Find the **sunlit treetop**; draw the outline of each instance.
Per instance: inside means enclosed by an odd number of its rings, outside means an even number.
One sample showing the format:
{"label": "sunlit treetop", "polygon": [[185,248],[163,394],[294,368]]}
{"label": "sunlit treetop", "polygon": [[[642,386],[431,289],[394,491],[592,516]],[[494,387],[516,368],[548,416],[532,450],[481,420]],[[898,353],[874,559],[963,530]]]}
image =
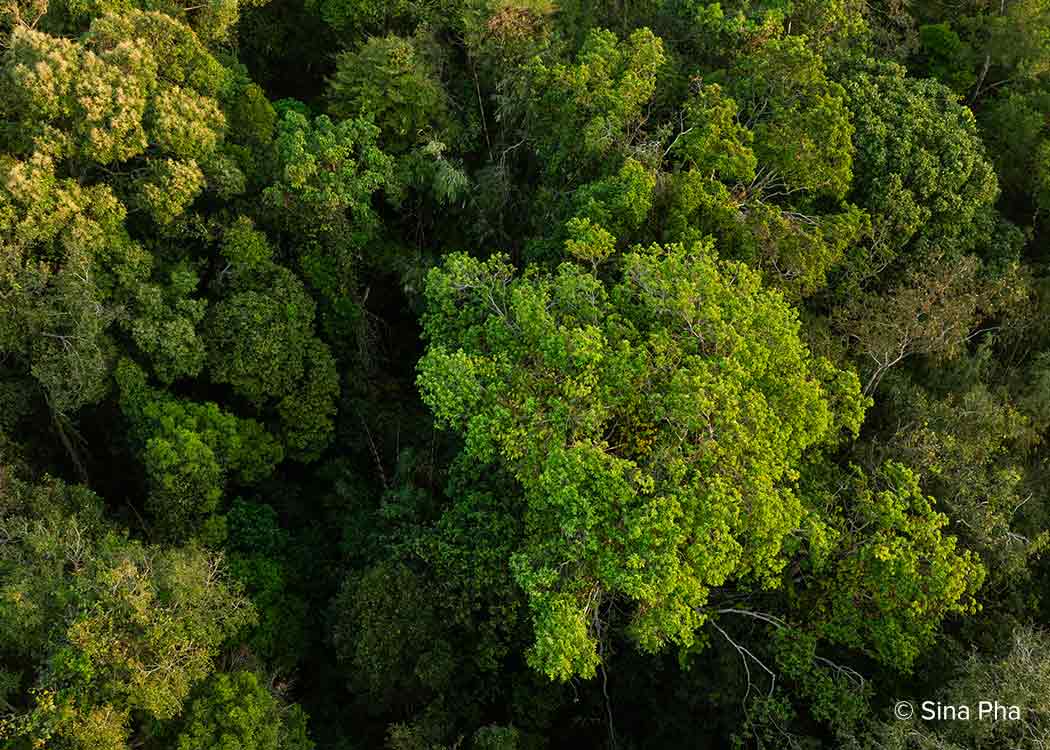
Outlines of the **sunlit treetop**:
{"label": "sunlit treetop", "polygon": [[631,602],[631,632],[643,648],[653,651],[665,643],[692,644],[711,590],[736,579],[773,587],[784,564],[782,542],[798,525],[805,510],[792,488],[801,456],[858,429],[865,405],[855,376],[812,357],[799,339],[797,315],[745,265],[718,261],[709,245],[638,248],[624,256],[611,286],[568,262],[550,274],[530,270],[518,276],[501,256],[483,262],[455,254],[429,276],[424,324],[429,347],[419,366],[422,395],[441,423],[464,434],[466,454],[476,461],[505,465],[520,483],[527,500],[525,544],[511,557],[515,576],[530,598],[536,632],[529,663],[554,678],[593,674],[597,661],[596,642],[607,605],[618,598]]}

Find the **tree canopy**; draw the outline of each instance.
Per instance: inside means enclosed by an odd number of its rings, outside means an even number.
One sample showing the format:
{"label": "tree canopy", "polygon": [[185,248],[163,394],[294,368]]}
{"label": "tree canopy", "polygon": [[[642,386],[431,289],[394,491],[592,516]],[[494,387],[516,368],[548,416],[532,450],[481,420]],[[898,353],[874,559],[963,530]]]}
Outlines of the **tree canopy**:
{"label": "tree canopy", "polygon": [[[635,748],[1033,750],[1048,742],[1050,426],[1050,4],[1045,0],[647,0],[643,2],[520,0],[157,0],[0,0],[0,747],[4,750],[631,750]],[[978,717],[982,700],[1018,716]]]}

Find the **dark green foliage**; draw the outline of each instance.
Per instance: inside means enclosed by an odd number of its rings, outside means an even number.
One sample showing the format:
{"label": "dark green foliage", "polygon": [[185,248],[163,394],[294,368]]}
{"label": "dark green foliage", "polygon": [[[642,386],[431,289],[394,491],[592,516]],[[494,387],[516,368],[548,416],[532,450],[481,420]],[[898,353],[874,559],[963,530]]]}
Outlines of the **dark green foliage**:
{"label": "dark green foliage", "polygon": [[228,534],[226,544],[229,554],[231,575],[243,584],[258,613],[258,621],[252,629],[248,641],[253,651],[268,663],[281,670],[292,670],[300,656],[306,641],[306,605],[293,589],[295,571],[289,558],[291,541],[288,533],[280,527],[277,515],[271,506],[236,498],[226,518]]}
{"label": "dark green foliage", "polygon": [[953,89],[965,92],[974,82],[975,75],[973,70],[972,51],[951,28],[947,23],[923,25],[919,30],[919,37],[929,73]]}
{"label": "dark green foliage", "polygon": [[[207,0],[0,0],[0,747],[4,750],[548,750],[574,749],[1033,750],[1049,742],[1050,480],[1050,1],[976,0]],[[1016,703],[1022,715],[1006,721],[894,719],[894,702]]]}
{"label": "dark green foliage", "polygon": [[222,411],[214,402],[202,403],[181,400],[149,387],[141,370],[125,359],[117,368],[117,379],[121,394],[121,407],[130,423],[149,484],[148,504],[160,525],[171,534],[181,536],[205,522],[218,510],[227,481],[234,479],[242,483],[250,483],[266,477],[283,457],[281,446],[257,421],[241,419]]}
{"label": "dark green foliage", "polygon": [[196,330],[205,315],[206,301],[190,297],[200,283],[197,275],[185,268],[171,271],[169,285],[165,288],[151,284],[142,284],[136,293],[137,315],[128,324],[132,338],[150,361],[155,374],[163,383],[170,383],[178,377],[194,377],[200,374],[205,362],[204,344]]}
{"label": "dark green foliage", "polygon": [[[229,297],[216,304],[211,312],[207,325],[210,376],[214,382],[230,384],[237,392],[257,403],[285,394],[303,377],[305,348],[313,329],[315,305],[300,281],[288,270],[275,266],[267,274],[269,283],[251,284],[239,283]],[[258,292],[253,286],[262,287]]]}
{"label": "dark green foliage", "polygon": [[865,278],[892,264],[901,253],[927,255],[945,253],[955,257],[988,241],[983,226],[998,193],[997,179],[980,140],[972,112],[958,103],[952,92],[934,81],[909,79],[900,68],[888,67],[886,72],[862,73],[845,83],[855,124],[855,172],[852,199],[873,217],[869,249],[852,264],[851,272]]}
{"label": "dark green foliage", "polygon": [[380,129],[382,143],[392,152],[399,152],[438,133],[447,122],[446,97],[423,51],[418,49],[420,41],[392,36],[383,38],[373,37],[357,53],[345,53],[340,56],[329,87],[329,112],[336,120],[363,116],[370,117]]}
{"label": "dark green foliage", "polygon": [[1043,223],[1050,206],[1050,131],[1047,127],[1047,115],[1050,111],[1050,91],[1040,90],[1027,94],[1007,90],[989,102],[981,114],[982,130],[987,144],[995,159],[1001,185],[1018,204],[1015,209],[1018,214],[1034,213]]}

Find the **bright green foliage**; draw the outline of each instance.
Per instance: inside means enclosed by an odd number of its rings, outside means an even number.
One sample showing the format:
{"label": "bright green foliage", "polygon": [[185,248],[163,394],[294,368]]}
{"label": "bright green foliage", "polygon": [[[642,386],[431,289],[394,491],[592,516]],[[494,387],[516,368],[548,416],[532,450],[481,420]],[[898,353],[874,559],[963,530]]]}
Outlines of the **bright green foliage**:
{"label": "bright green foliage", "polygon": [[610,257],[615,251],[616,238],[603,227],[586,218],[583,219],[576,217],[567,222],[566,228],[569,236],[565,243],[565,253],[581,261],[588,262],[592,265],[592,269],[596,269],[597,265]]}
{"label": "bright green foliage", "polygon": [[787,4],[782,2],[763,2],[759,0],[728,0],[724,2],[708,2],[704,0],[679,0],[668,3],[675,19],[687,35],[686,40],[690,48],[695,48],[699,58],[710,62],[714,68],[721,63],[738,58],[744,51],[758,47],[765,41],[781,34],[786,21]]}
{"label": "bright green foliage", "polygon": [[[571,202],[564,210],[573,217],[565,223],[565,234],[543,241],[532,243],[529,256],[530,260],[558,261],[564,258],[565,252],[584,260],[598,263],[610,255],[618,239],[624,246],[636,235],[647,236],[646,222],[653,204],[657,176],[634,158],[627,158],[618,171],[600,179],[579,186],[572,194]],[[540,201],[553,196],[545,193]]]}
{"label": "bright green foliage", "polygon": [[997,182],[978,135],[973,114],[957,102],[954,93],[935,81],[908,79],[899,68],[889,68],[883,73],[862,73],[845,83],[855,124],[855,172],[852,199],[870,213],[873,225],[869,257],[854,262],[854,271],[863,276],[875,274],[904,250],[922,254],[937,250],[957,256],[981,242],[980,222],[998,195]]}
{"label": "bright green foliage", "polygon": [[766,201],[803,190],[812,196],[844,197],[850,185],[852,160],[851,136],[853,132],[842,86],[828,80],[822,60],[797,37],[788,37],[767,44],[733,71],[735,79],[729,89],[741,106],[741,117],[754,133],[754,149],[761,175],[748,189],[761,191]]}
{"label": "bright green foliage", "polygon": [[[80,44],[22,28],[15,29],[3,61],[4,77],[9,81],[4,106],[7,116],[18,124],[16,142],[21,148],[42,150],[71,160],[72,172],[81,173],[87,164],[120,164],[143,154],[150,145],[160,154],[183,160],[202,160],[211,154],[220,138],[225,121],[213,98],[223,83],[222,67],[201,48],[192,33],[169,18],[155,13],[135,13],[123,16],[99,18]],[[172,56],[159,60],[153,55],[159,44],[175,47]]]}
{"label": "bright green foliage", "polygon": [[199,319],[199,306],[191,303],[172,314],[162,312],[156,286],[147,282],[153,261],[129,236],[124,224],[144,215],[164,226],[181,217],[206,186],[201,166],[210,160],[221,141],[224,119],[214,98],[223,84],[224,70],[202,47],[190,30],[163,14],[135,12],[95,19],[88,34],[75,42],[20,26],[14,28],[0,64],[0,79],[4,82],[0,105],[6,125],[0,138],[7,153],[0,160],[0,229],[5,247],[0,298],[11,313],[0,337],[0,350],[22,356],[56,415],[70,414],[102,398],[107,391],[113,344],[107,330],[126,304],[142,310],[144,319],[129,325],[137,344],[157,359],[158,374],[167,380],[182,372],[199,372],[191,328]]}
{"label": "bright green foliage", "polygon": [[[143,124],[147,102],[147,89],[156,73],[156,64],[151,54],[140,45],[105,48],[102,44],[91,48],[24,28],[13,31],[4,62],[4,76],[9,82],[5,105],[6,115],[19,124],[19,137],[26,145],[53,133],[49,145],[52,151],[102,164],[125,161],[143,152],[148,143]],[[56,140],[56,130],[66,136]]]}
{"label": "bright green foliage", "polygon": [[829,273],[866,229],[866,217],[854,206],[838,204],[848,191],[852,178],[852,126],[843,87],[829,80],[823,60],[799,37],[787,37],[769,42],[720,77],[731,100],[718,84],[702,85],[686,105],[680,132],[670,149],[689,171],[677,174],[670,202],[671,214],[665,235],[675,239],[692,239],[713,233],[729,255],[762,269],[767,279],[794,297],[810,295],[825,285]]}
{"label": "bright green foliage", "polygon": [[357,290],[357,266],[361,249],[379,233],[379,220],[373,204],[375,194],[385,190],[389,196],[399,193],[394,181],[393,159],[378,148],[379,129],[364,119],[358,118],[333,123],[326,115],[311,119],[289,109],[280,119],[275,143],[277,167],[274,183],[264,191],[263,197],[284,230],[294,233],[299,263],[306,279],[320,294],[324,303],[322,310],[326,326],[347,337],[346,321],[357,315],[353,297]]}
{"label": "bright green foliage", "polygon": [[618,237],[624,237],[640,227],[646,219],[652,204],[655,181],[655,176],[634,159],[628,159],[614,176],[584,185],[575,191],[573,198],[576,217],[599,225]]}
{"label": "bright green foliage", "polygon": [[758,161],[752,147],[754,134],[740,123],[737,103],[725,95],[718,84],[710,84],[702,87],[685,102],[683,129],[673,142],[670,151],[683,165],[707,177],[718,179],[731,184],[735,182],[748,183],[754,179]]}
{"label": "bright green foliage", "polygon": [[[791,0],[790,32],[804,37],[808,45],[820,54],[830,66],[837,68],[849,66],[859,53],[867,53],[871,48],[872,25],[865,17],[866,6],[851,0]],[[886,20],[882,18],[879,22],[885,24]]]}
{"label": "bright green foliage", "polygon": [[792,298],[804,297],[824,289],[829,278],[843,262],[848,252],[869,232],[871,223],[868,214],[852,204],[845,204],[839,212],[811,216],[791,210],[783,210],[767,204],[757,203],[745,208],[746,230],[728,234],[740,244],[742,257],[765,270],[767,278]]}
{"label": "bright green foliage", "polygon": [[149,259],[128,237],[122,225],[125,211],[106,185],[83,189],[71,180],[57,179],[52,159],[38,154],[25,163],[7,159],[0,162],[0,221],[4,250],[0,258],[0,303],[3,309],[0,325],[0,350],[24,357],[28,369],[42,389],[51,408],[59,414],[72,413],[85,404],[96,402],[106,393],[112,343],[106,332],[116,315],[111,292],[118,283],[138,281],[148,269]]}
{"label": "bright green foliage", "polygon": [[[0,599],[0,636],[3,640],[3,648],[17,654],[32,656],[45,646],[49,631],[63,606],[62,581],[64,573],[58,561],[67,555],[57,555],[50,567],[34,569],[27,564],[36,553],[28,542],[31,529],[25,528],[18,544],[4,545],[1,555],[3,574],[3,595]],[[40,549],[63,550],[63,544],[79,536],[91,539],[103,534],[105,530],[101,502],[83,486],[70,486],[50,477],[35,485],[17,479],[5,464],[3,468],[2,516],[4,528],[16,528],[19,521],[31,516],[42,516],[47,522],[38,529]],[[70,551],[76,553],[75,545]]]}
{"label": "bright green foliage", "polygon": [[222,255],[228,260],[235,274],[252,272],[257,269],[263,270],[272,258],[272,250],[265,234],[254,228],[254,224],[248,217],[240,216],[225,230],[221,248]]}
{"label": "bright green foliage", "polygon": [[[240,13],[241,5],[249,7],[265,4],[267,0],[247,0],[243,4],[236,0],[212,0],[206,3],[189,3],[184,0],[161,0],[157,2],[127,2],[123,0],[58,0],[44,5],[45,14],[40,20],[40,27],[50,33],[65,35],[72,35],[87,29],[93,20],[104,15],[133,13],[137,11],[157,12],[191,28],[196,36],[208,44],[217,45],[229,40]],[[37,26],[22,12],[21,23],[31,26]]]}
{"label": "bright green foliage", "polygon": [[194,162],[182,162],[171,159],[152,161],[144,176],[133,183],[136,195],[133,204],[147,212],[158,225],[167,225],[182,215],[203,189],[205,182],[203,173]]}
{"label": "bright green foliage", "polygon": [[376,146],[379,130],[364,119],[356,118],[334,123],[326,116],[310,119],[294,111],[286,111],[278,123],[276,153],[279,167],[274,184],[265,191],[264,198],[291,226],[300,227],[311,233],[319,230],[345,232],[347,241],[364,239],[374,231],[377,221],[371,202],[372,193],[391,187],[393,161]]}
{"label": "bright green foliage", "polygon": [[[554,263],[564,257],[565,226],[570,235],[577,231],[561,223],[574,219],[589,221],[619,238],[625,244],[651,235],[634,233],[643,224],[653,202],[656,179],[655,168],[659,161],[658,142],[644,137],[643,126],[657,88],[658,74],[666,62],[663,44],[649,29],[639,29],[622,41],[611,31],[593,28],[587,36],[573,64],[550,63],[547,57],[537,57],[523,67],[528,77],[519,82],[521,97],[522,140],[512,148],[528,143],[539,163],[541,187],[534,199],[537,215],[536,237],[528,242],[526,259]],[[500,104],[514,112],[516,103]]]}
{"label": "bright green foliage", "polygon": [[324,21],[339,31],[360,34],[368,30],[380,28],[395,18],[409,14],[415,4],[412,0],[395,0],[388,2],[381,0],[308,0],[307,6],[319,14]]}
{"label": "bright green foliage", "polygon": [[694,241],[708,234],[717,237],[726,254],[762,269],[767,279],[793,297],[808,296],[826,285],[828,275],[867,229],[867,215],[849,203],[829,212],[827,196],[841,197],[850,181],[849,116],[843,104],[841,87],[828,81],[817,57],[796,43],[784,40],[747,70],[748,77],[732,85],[745,99],[753,131],[741,124],[736,102],[726,96],[717,84],[704,85],[687,101],[680,131],[668,150],[686,171],[676,172],[670,186],[664,236],[679,241]]}
{"label": "bright green foliage", "polygon": [[645,107],[654,94],[658,70],[665,60],[662,42],[647,29],[641,29],[622,41],[611,31],[594,30],[588,36],[573,65],[558,64],[550,66],[537,63],[531,70],[531,89],[538,93],[529,104],[529,134],[549,176],[570,179],[584,170],[592,171],[604,161],[623,152],[637,134],[635,128],[642,119]]}
{"label": "bright green foliage", "polygon": [[745,191],[733,192],[723,183],[704,176],[696,170],[675,174],[670,182],[667,219],[663,229],[664,237],[678,241],[696,241],[709,234],[717,237],[726,255],[746,261],[751,265],[762,269],[767,280],[792,298],[807,296],[825,287],[830,273],[845,259],[848,250],[869,228],[870,222],[866,213],[847,203],[841,212],[811,215],[762,201],[760,191],[752,199]]}
{"label": "bright green foliage", "polygon": [[1029,556],[1037,553],[1047,543],[1044,535],[1029,539],[1017,530],[1025,531],[1016,515],[1033,497],[1024,483],[1025,469],[1022,458],[1037,439],[1039,416],[1034,420],[1021,410],[1029,405],[1022,399],[1015,405],[1004,390],[992,390],[980,381],[968,389],[961,388],[943,398],[934,398],[911,385],[892,401],[906,426],[897,431],[887,449],[922,474],[924,491],[940,499],[941,510],[954,522],[953,531],[968,548],[980,554],[992,583],[1015,581],[1024,575]]}
{"label": "bright green foliage", "polygon": [[203,99],[177,86],[170,86],[158,95],[152,105],[151,128],[158,148],[183,160],[204,160],[215,149],[222,129],[225,124],[225,119],[214,100]]}
{"label": "bright green foliage", "polygon": [[[545,747],[1014,750],[1048,743],[1044,628],[1050,606],[1050,284],[1046,217],[1050,207],[1050,0],[246,0],[0,0],[0,656],[0,746],[5,750],[294,750],[311,747],[302,700],[320,745],[333,750],[540,750]],[[1019,721],[920,722],[889,719],[885,707],[903,698],[971,705],[993,699],[1023,706]]]}
{"label": "bright green foliage", "polygon": [[184,536],[217,511],[227,480],[251,483],[267,477],[283,456],[282,446],[255,420],[241,419],[223,411],[215,404],[186,401],[152,389],[137,366],[126,360],[118,366],[116,375],[121,393],[121,406],[132,427],[146,471],[150,489],[148,505],[166,532],[176,536]]}
{"label": "bright green foliage", "polygon": [[78,663],[86,660],[99,679],[108,680],[116,692],[126,691],[129,704],[159,718],[170,718],[177,712],[193,684],[207,674],[215,650],[254,616],[247,601],[235,596],[219,575],[219,561],[191,548],[150,554],[130,547],[127,556],[114,561],[96,585],[109,587],[108,594],[100,598],[100,605],[92,615],[71,624],[66,633]]}
{"label": "bright green foliage", "polygon": [[[2,198],[2,227],[5,243],[12,255],[17,253],[25,267],[17,270],[30,274],[41,260],[62,261],[68,256],[100,266],[102,291],[107,291],[118,282],[137,277],[150,261],[130,242],[121,224],[127,213],[107,185],[82,187],[72,180],[60,178],[56,173],[54,160],[45,154],[37,153],[24,162],[5,157],[2,163],[3,185]],[[40,268],[37,272],[42,273],[52,269]]]}
{"label": "bright green foliage", "polygon": [[256,674],[245,670],[232,673],[219,673],[210,678],[189,708],[183,729],[178,738],[176,750],[197,750],[204,748],[219,750],[311,750],[314,746],[302,730],[306,717],[297,706],[285,710],[260,682]]}
{"label": "bright green foliage", "polygon": [[102,522],[100,501],[91,492],[50,479],[34,487],[7,475],[0,491],[0,525],[7,542],[0,552],[4,596],[0,600],[0,621],[10,624],[0,631],[5,652],[24,652],[38,664],[33,704],[0,723],[0,739],[24,738],[37,746],[119,748],[128,732],[129,710],[160,720],[176,717],[193,686],[207,676],[219,648],[254,617],[250,604],[226,582],[221,559],[191,547],[163,549],[128,540]]}
{"label": "bright green foliage", "polygon": [[711,589],[736,578],[772,587],[784,564],[783,539],[800,523],[804,510],[791,488],[805,450],[836,442],[840,429],[857,430],[864,406],[855,378],[811,357],[798,339],[798,320],[777,294],[763,290],[757,276],[744,266],[716,261],[709,246],[636,249],[624,257],[622,275],[612,287],[566,263],[550,276],[532,272],[518,278],[500,256],[484,263],[456,254],[428,278],[425,329],[430,345],[420,364],[419,387],[440,422],[464,433],[466,455],[480,462],[500,461],[526,492],[525,541],[511,560],[515,576],[529,597],[536,632],[529,663],[555,679],[595,673],[597,627],[604,607],[614,598],[632,602],[632,633],[645,649],[654,650],[667,642],[691,645]]}
{"label": "bright green foliage", "polygon": [[230,74],[201,42],[192,29],[165,13],[131,11],[119,14],[110,14],[94,20],[87,38],[92,44],[104,49],[116,48],[131,41],[136,41],[153,54],[160,49],[165,54],[155,62],[165,83],[196,91],[203,96],[217,97],[230,82]]}
{"label": "bright green foliage", "polygon": [[[974,595],[984,579],[984,570],[974,553],[956,550],[956,539],[943,533],[949,518],[934,510],[932,500],[922,494],[916,475],[899,464],[887,463],[870,480],[860,475],[854,481],[847,511],[848,524],[839,530],[842,556],[834,562],[825,580],[827,623],[820,629],[831,641],[867,651],[888,664],[907,670],[932,642],[942,619],[949,614],[976,612]],[[864,529],[861,537],[848,529]]]}
{"label": "bright green foliage", "polygon": [[341,54],[337,60],[336,70],[329,84],[329,113],[337,120],[360,117],[370,117],[380,129],[382,145],[392,152],[400,152],[442,129],[447,123],[446,96],[429,63],[415,40],[391,36],[370,38],[358,51]]}

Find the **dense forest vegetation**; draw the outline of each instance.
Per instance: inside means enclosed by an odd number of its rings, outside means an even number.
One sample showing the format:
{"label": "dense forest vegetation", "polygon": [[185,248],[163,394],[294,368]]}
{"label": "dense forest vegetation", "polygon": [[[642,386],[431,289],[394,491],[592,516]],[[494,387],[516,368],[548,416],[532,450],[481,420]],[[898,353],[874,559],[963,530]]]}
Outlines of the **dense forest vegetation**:
{"label": "dense forest vegetation", "polygon": [[[0,42],[0,748],[7,750],[460,750],[784,748],[1035,750],[1050,741],[1050,0],[18,0],[1,0]],[[1018,716],[966,721],[922,716],[922,702],[976,708],[981,700],[1018,707]]]}

